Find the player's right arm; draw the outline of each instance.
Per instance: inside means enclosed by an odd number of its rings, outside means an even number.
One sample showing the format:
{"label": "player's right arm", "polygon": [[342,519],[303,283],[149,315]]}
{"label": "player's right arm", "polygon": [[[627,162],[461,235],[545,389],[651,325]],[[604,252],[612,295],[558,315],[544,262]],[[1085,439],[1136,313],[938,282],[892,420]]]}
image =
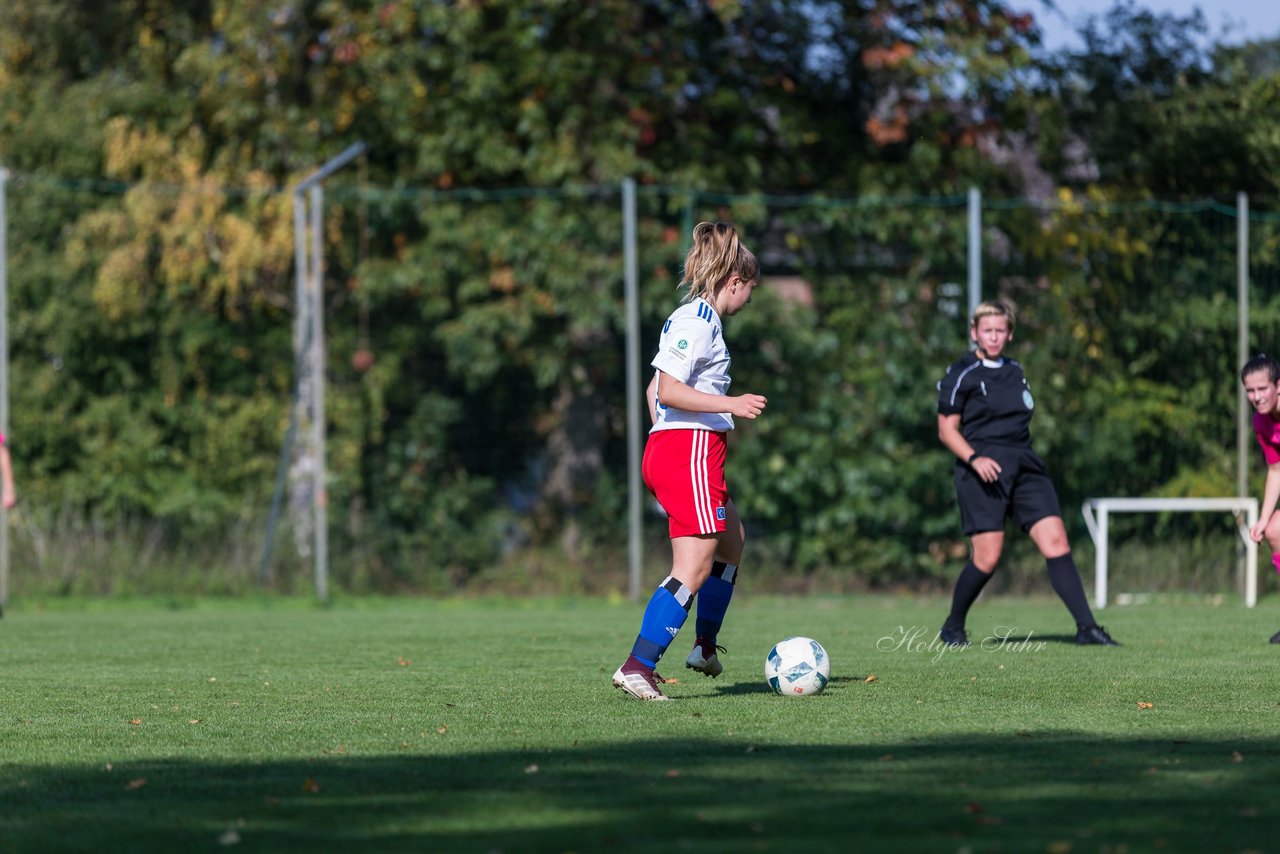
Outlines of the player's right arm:
{"label": "player's right arm", "polygon": [[1261,542],[1265,535],[1266,530],[1280,500],[1280,462],[1269,463],[1265,483],[1263,499],[1258,522],[1250,530],[1250,537],[1255,542]]}
{"label": "player's right arm", "polygon": [[767,400],[764,396],[753,394],[746,394],[735,396],[718,395],[699,391],[665,372],[659,370],[658,385],[656,399],[659,404],[687,412],[708,413],[720,413],[727,412],[734,416],[754,420],[766,408]]}
{"label": "player's right arm", "polygon": [[1002,469],[998,462],[992,458],[984,456],[974,456],[976,451],[962,433],[963,412],[969,389],[965,387],[963,380],[971,366],[966,358],[951,364],[946,374],[938,384],[939,398],[937,422],[937,429],[940,442],[961,461],[969,465],[982,481],[989,483],[996,482]]}
{"label": "player's right arm", "polygon": [[958,414],[938,414],[938,436],[943,445],[962,461],[968,463],[982,481],[990,483],[996,481],[1002,469],[998,462],[990,457],[980,456],[973,458],[975,450],[962,434],[961,427],[962,416]]}

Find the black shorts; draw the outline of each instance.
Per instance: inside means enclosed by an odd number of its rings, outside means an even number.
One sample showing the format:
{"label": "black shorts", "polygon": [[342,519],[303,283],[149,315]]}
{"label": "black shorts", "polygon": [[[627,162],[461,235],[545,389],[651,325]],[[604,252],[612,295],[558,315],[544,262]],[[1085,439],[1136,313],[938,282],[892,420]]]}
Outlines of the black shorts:
{"label": "black shorts", "polygon": [[954,477],[964,536],[991,531],[1003,531],[1006,518],[1012,517],[1025,533],[1041,519],[1061,515],[1058,497],[1043,460],[1029,448],[979,448],[980,455],[994,458],[1003,469],[995,483],[984,483],[969,465],[957,462]]}

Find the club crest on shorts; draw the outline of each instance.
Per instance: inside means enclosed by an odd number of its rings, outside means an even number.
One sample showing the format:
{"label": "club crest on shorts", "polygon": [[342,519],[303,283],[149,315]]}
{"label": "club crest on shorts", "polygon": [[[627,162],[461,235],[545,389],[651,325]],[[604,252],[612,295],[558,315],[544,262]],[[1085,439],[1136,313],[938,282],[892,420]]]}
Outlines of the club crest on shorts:
{"label": "club crest on shorts", "polygon": [[722,506],[718,506],[716,509],[716,516],[717,520],[724,521],[726,518],[726,509]]}
{"label": "club crest on shorts", "polygon": [[1034,409],[1034,400],[1028,388],[1023,390],[1022,397],[1025,407],[1029,410]]}

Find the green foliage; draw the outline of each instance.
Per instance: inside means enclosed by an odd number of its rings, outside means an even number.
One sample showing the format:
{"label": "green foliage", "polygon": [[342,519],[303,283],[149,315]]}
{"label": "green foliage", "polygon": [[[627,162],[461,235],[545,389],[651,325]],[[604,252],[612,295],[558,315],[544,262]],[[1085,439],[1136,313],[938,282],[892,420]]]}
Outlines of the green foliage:
{"label": "green foliage", "polygon": [[[873,584],[916,583],[951,571],[962,551],[950,489],[951,460],[935,439],[934,382],[965,346],[962,311],[966,237],[960,190],[977,183],[987,192],[985,293],[1012,297],[1024,311],[1015,348],[1037,392],[1036,435],[1070,508],[1085,494],[1216,493],[1231,488],[1234,388],[1233,219],[1221,209],[1126,206],[1135,197],[1277,191],[1277,77],[1266,47],[1200,50],[1198,19],[1159,18],[1126,6],[1092,25],[1081,54],[1045,55],[1032,18],[994,0],[910,0],[873,6],[849,0],[375,3],[152,0],[118,3],[100,14],[73,0],[0,3],[0,161],[17,175],[9,187],[14,447],[24,501],[113,525],[157,524],[172,546],[224,535],[262,517],[272,489],[293,383],[292,182],[357,138],[369,144],[368,158],[328,181],[325,231],[330,497],[337,582],[351,589],[443,589],[553,547],[579,572],[622,563],[627,480],[621,178],[639,181],[642,365],[676,300],[682,251],[698,219],[731,218],[763,257],[767,281],[753,307],[728,325],[736,389],[766,393],[770,411],[733,436],[730,476],[759,564]],[[1280,271],[1280,239],[1259,224],[1254,269],[1263,282]],[[1277,319],[1273,291],[1257,289],[1258,328]]]}

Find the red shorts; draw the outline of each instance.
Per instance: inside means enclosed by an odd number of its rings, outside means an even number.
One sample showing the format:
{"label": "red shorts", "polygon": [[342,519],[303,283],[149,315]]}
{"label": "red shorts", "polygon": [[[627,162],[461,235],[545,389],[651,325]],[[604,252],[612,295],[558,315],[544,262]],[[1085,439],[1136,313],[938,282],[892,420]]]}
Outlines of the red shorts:
{"label": "red shorts", "polygon": [[650,433],[645,448],[642,470],[644,482],[668,515],[670,538],[722,532],[726,530],[726,504],[728,500],[724,471],[726,446],[725,433],[699,429],[669,429]]}

